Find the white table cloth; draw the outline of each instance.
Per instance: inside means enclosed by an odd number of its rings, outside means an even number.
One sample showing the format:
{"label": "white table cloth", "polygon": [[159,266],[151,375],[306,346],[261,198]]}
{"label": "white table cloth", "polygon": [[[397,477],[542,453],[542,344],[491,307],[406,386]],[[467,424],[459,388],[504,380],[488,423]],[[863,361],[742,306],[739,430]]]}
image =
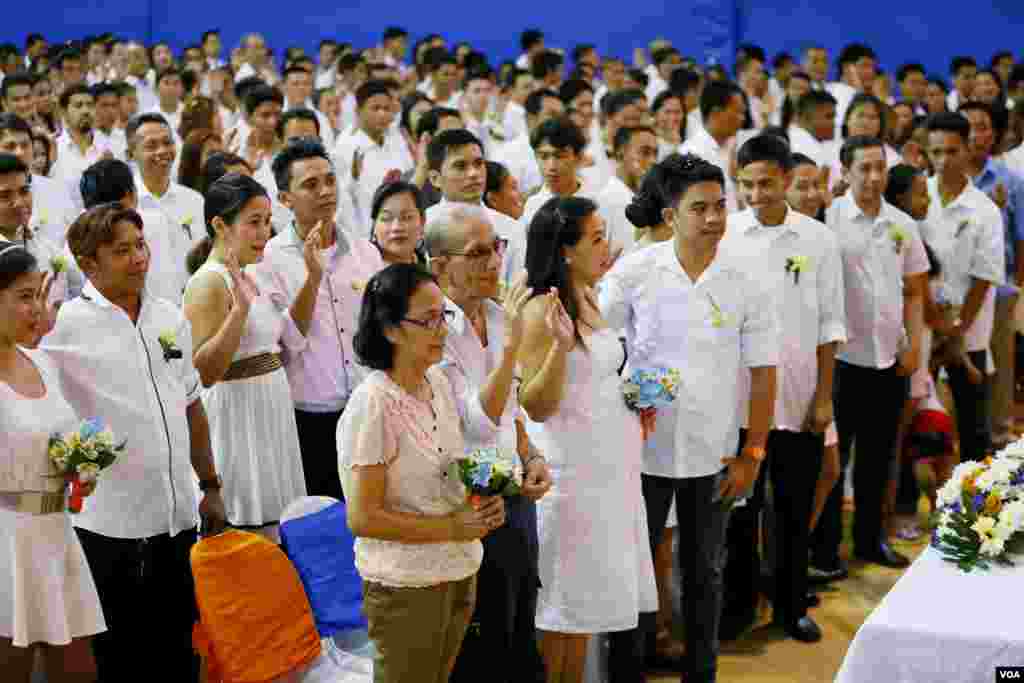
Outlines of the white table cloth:
{"label": "white table cloth", "polygon": [[835,679],[837,683],[932,683],[936,681],[955,681],[959,683],[991,683],[995,678],[996,666],[1024,666],[1024,557],[1016,567],[995,567],[989,571],[964,574],[930,546],[911,566],[860,628]]}

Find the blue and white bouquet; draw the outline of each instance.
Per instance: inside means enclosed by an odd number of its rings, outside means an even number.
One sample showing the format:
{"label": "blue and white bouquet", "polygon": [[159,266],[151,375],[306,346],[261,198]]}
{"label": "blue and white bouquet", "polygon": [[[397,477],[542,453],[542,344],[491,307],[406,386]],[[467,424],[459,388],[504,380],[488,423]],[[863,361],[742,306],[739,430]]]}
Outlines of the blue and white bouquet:
{"label": "blue and white bouquet", "polygon": [[113,465],[126,446],[126,440],[116,444],[114,435],[99,418],[91,418],[82,422],[77,429],[64,434],[56,433],[50,437],[48,447],[49,460],[62,478],[73,487],[69,499],[69,511],[73,513],[81,512],[86,485],[94,485],[101,471]]}
{"label": "blue and white bouquet", "polygon": [[517,495],[520,491],[523,482],[521,469],[518,465],[517,459],[509,458],[498,447],[490,447],[467,451],[464,457],[456,459],[451,466],[450,476],[461,481],[467,489],[467,502],[475,508],[479,506],[482,497]]}
{"label": "blue and white bouquet", "polygon": [[645,369],[638,368],[632,371],[628,378],[623,381],[622,388],[625,401],[628,407],[637,412],[665,407],[672,403],[677,398],[681,376],[678,370],[661,368]]}
{"label": "blue and white bouquet", "polygon": [[1024,439],[1009,446],[994,456],[979,462],[963,462],[955,468],[948,482],[937,493],[938,523],[932,538],[932,544],[947,560],[956,564],[964,572],[989,568],[991,564],[1013,565],[1009,555],[1024,553]]}

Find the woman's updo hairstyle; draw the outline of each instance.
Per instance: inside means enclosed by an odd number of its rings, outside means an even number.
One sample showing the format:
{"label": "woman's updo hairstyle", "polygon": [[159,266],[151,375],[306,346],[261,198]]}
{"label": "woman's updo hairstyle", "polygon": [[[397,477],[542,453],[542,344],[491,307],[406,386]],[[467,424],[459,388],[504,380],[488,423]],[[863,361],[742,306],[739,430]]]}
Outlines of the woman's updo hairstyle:
{"label": "woman's updo hairstyle", "polygon": [[361,364],[376,370],[390,370],[394,365],[395,345],[385,336],[385,331],[400,324],[408,313],[411,298],[422,284],[437,281],[431,273],[418,264],[391,264],[372,277],[366,286],[361,305],[357,330],[353,340],[353,347]]}
{"label": "woman's updo hairstyle", "polygon": [[33,272],[37,269],[38,263],[36,258],[20,243],[0,241],[0,290],[4,290],[11,286],[22,276]]}
{"label": "woman's updo hairstyle", "polygon": [[187,259],[187,268],[190,274],[194,274],[208,258],[216,238],[216,231],[213,225],[213,220],[218,217],[230,224],[235,220],[249,201],[256,197],[269,197],[265,188],[251,177],[230,172],[216,181],[209,187],[204,199],[204,217],[207,234],[189,253]]}
{"label": "woman's updo hairstyle", "polygon": [[683,155],[673,153],[653,166],[645,175],[638,191],[632,202],[626,208],[625,213],[628,220],[635,226],[642,229],[655,227],[664,223],[663,212],[664,208],[674,208],[692,185],[704,182],[716,182],[724,188],[724,175],[718,167],[692,154]]}

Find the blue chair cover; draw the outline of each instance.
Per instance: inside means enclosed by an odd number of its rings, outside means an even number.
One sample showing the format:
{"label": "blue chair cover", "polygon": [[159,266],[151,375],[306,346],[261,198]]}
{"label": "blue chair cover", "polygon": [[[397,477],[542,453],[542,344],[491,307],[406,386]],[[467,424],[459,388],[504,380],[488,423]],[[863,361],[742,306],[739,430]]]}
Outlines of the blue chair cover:
{"label": "blue chair cover", "polygon": [[355,567],[354,538],[347,525],[345,502],[335,502],[327,507],[309,515],[283,521],[280,526],[282,547],[297,569],[312,607],[317,627],[321,637],[328,638],[339,632],[367,627],[367,621],[362,609],[362,580]]}

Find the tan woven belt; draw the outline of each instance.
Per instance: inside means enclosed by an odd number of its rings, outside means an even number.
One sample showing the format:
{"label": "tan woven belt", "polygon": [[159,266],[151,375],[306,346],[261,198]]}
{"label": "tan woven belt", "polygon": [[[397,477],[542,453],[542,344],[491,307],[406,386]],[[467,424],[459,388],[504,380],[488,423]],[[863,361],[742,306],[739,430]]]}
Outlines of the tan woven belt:
{"label": "tan woven belt", "polygon": [[15,510],[19,512],[40,515],[64,512],[66,506],[63,493],[26,492],[12,494],[15,501]]}
{"label": "tan woven belt", "polygon": [[270,353],[265,353],[243,359],[232,363],[225,374],[222,381],[235,381],[257,377],[271,373],[283,367],[282,363],[278,354]]}

